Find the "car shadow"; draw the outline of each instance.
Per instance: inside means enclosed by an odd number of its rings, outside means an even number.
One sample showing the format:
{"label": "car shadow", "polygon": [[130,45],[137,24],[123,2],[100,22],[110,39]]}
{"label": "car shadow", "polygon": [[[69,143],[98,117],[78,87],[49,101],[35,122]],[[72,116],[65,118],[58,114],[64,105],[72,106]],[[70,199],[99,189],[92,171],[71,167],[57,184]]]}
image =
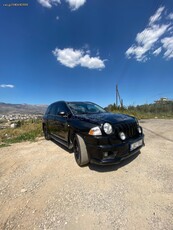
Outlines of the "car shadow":
{"label": "car shadow", "polygon": [[104,172],[116,171],[117,170],[124,166],[129,164],[138,157],[141,153],[140,150],[139,152],[132,156],[127,159],[126,159],[121,162],[117,164],[111,165],[101,165],[89,164],[88,166],[91,170],[103,173]]}

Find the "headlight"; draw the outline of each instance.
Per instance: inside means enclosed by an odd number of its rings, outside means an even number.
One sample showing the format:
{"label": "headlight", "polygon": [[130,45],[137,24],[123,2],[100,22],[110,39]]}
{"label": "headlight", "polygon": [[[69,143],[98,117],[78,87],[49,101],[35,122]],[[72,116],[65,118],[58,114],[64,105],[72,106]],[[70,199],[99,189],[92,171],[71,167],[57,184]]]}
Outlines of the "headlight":
{"label": "headlight", "polygon": [[91,130],[90,128],[89,135],[102,135],[102,133],[99,127],[98,126],[97,127],[93,127]]}
{"label": "headlight", "polygon": [[126,138],[126,136],[124,132],[120,132],[119,135],[121,140],[125,140]]}
{"label": "headlight", "polygon": [[111,134],[113,130],[112,127],[112,125],[108,123],[106,123],[103,125],[103,129],[106,134]]}

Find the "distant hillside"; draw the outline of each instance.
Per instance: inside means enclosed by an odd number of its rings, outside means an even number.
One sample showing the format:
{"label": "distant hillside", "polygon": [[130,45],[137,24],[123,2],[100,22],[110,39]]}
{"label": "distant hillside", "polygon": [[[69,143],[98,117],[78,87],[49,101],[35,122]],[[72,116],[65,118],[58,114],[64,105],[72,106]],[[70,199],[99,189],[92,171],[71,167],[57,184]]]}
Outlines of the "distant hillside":
{"label": "distant hillside", "polygon": [[0,102],[0,115],[15,114],[44,114],[45,111],[47,107],[47,105],[37,105],[21,104],[14,104],[4,103]]}

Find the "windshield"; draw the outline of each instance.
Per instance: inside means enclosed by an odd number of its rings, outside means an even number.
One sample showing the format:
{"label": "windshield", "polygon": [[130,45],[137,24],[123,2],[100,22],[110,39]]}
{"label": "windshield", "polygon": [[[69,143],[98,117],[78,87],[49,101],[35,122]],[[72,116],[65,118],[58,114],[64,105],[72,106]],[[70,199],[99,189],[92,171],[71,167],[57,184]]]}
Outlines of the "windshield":
{"label": "windshield", "polygon": [[67,103],[70,109],[72,110],[73,114],[90,114],[103,113],[107,112],[104,109],[97,105],[89,102],[70,102],[68,103]]}

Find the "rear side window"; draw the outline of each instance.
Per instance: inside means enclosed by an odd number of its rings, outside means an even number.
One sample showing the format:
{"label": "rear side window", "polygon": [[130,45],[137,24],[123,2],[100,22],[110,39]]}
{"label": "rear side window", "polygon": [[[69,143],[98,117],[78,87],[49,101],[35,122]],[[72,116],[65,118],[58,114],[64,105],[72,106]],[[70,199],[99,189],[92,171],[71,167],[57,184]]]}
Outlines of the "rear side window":
{"label": "rear side window", "polygon": [[50,114],[51,105],[49,106],[48,107],[45,113],[46,115]]}
{"label": "rear side window", "polygon": [[49,114],[53,115],[57,115],[58,113],[58,106],[59,108],[58,103],[55,104],[52,104],[52,105],[50,109],[50,113]]}
{"label": "rear side window", "polygon": [[58,115],[59,112],[69,112],[69,110],[65,103],[61,102],[59,102],[57,103],[51,104],[47,109],[46,114],[54,115]]}

